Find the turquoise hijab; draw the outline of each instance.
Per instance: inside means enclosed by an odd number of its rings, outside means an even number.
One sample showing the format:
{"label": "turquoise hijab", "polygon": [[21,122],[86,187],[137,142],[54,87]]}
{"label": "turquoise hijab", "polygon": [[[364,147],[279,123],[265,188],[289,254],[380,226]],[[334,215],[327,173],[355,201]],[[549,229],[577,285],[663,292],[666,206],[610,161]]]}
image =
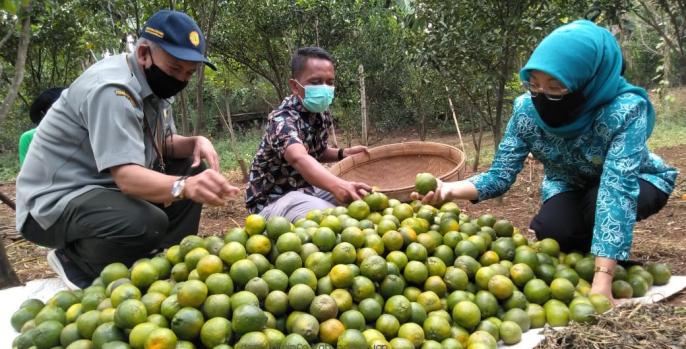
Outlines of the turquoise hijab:
{"label": "turquoise hijab", "polygon": [[597,110],[615,99],[619,95],[629,92],[634,93],[644,98],[648,104],[647,137],[652,133],[655,121],[655,113],[645,89],[630,84],[621,76],[622,54],[619,45],[613,35],[607,30],[587,20],[578,20],[569,24],[561,26],[544,38],[534,51],[527,63],[520,71],[520,80],[529,81],[530,71],[535,70],[546,73],[561,82],[568,90],[575,91],[581,87],[586,100],[581,109],[580,116],[573,123],[560,127],[549,127],[536,112],[534,117],[536,124],[551,134],[567,138],[573,138],[585,133],[591,129]]}

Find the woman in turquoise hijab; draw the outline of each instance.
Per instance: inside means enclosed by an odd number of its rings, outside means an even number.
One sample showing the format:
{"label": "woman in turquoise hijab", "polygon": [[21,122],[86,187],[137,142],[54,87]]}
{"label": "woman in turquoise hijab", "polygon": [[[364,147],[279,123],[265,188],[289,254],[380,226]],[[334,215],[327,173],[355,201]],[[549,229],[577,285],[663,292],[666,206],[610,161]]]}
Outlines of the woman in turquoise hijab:
{"label": "woman in turquoise hijab", "polygon": [[509,189],[530,153],[543,164],[545,177],[541,186],[542,206],[530,225],[539,240],[552,237],[559,242],[562,251],[591,252],[596,265],[590,292],[603,294],[612,299],[611,286],[616,263],[629,259],[634,223],[655,213],[665,205],[674,185],[678,172],[649,150],[646,144],[655,124],[655,113],[645,90],[630,84],[622,76],[622,55],[618,43],[609,31],[589,21],[579,20],[560,27],[543,39],[520,72],[520,77],[527,92],[515,100],[512,115],[491,167],[488,171],[462,181],[442,183],[435,193],[429,193],[422,199],[430,204],[452,200],[471,200],[477,202],[502,195]]}

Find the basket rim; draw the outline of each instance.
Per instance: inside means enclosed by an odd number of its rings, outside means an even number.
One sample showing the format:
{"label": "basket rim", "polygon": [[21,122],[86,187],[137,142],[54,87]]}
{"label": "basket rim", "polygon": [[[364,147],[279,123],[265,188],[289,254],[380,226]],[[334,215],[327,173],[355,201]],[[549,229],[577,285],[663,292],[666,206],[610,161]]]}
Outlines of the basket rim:
{"label": "basket rim", "polygon": [[[388,144],[383,145],[369,149],[369,153],[379,153],[384,154],[390,148],[406,148],[410,150],[418,150],[419,145],[446,149],[455,151],[460,155],[458,159],[441,156],[441,157],[454,163],[456,165],[446,172],[436,176],[440,181],[450,177],[454,177],[456,174],[464,170],[465,162],[466,161],[464,152],[457,147],[447,144],[435,142],[417,141],[404,142]],[[378,158],[372,158],[368,155],[364,153],[359,153],[352,156],[348,157],[333,165],[330,170],[333,174],[339,177],[347,173],[364,164],[368,164],[380,161],[386,158],[394,157],[400,155],[390,156],[382,156]],[[413,189],[414,185],[405,186],[384,188],[378,188],[382,192],[400,192]],[[343,171],[342,164],[352,163],[351,167]],[[416,152],[419,155],[424,154],[419,151]]]}

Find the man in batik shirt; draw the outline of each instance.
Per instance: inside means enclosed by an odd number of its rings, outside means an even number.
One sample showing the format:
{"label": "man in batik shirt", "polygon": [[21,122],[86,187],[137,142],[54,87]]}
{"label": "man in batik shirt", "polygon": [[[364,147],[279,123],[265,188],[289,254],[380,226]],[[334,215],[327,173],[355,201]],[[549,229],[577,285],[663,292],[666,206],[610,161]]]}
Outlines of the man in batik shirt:
{"label": "man in batik shirt", "polygon": [[297,50],[291,61],[292,77],[289,81],[291,95],[285,98],[279,107],[270,113],[266,130],[257,153],[252,163],[249,178],[250,182],[246,192],[246,205],[250,213],[259,213],[265,217],[282,216],[294,221],[314,209],[324,209],[347,203],[363,196],[372,188],[366,184],[346,181],[331,174],[321,163],[338,161],[347,156],[367,151],[366,147],[360,146],[336,149],[328,146],[328,130],[333,125],[329,107],[333,99],[335,74],[333,60],[329,53],[318,47],[306,47]]}

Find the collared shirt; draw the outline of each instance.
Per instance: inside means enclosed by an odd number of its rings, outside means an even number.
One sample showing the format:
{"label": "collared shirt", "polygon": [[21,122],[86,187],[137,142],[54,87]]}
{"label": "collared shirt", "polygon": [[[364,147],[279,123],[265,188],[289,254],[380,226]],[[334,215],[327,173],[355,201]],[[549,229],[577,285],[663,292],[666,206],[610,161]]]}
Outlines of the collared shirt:
{"label": "collared shirt", "polygon": [[469,178],[478,189],[478,201],[499,196],[506,192],[515,180],[529,152],[543,164],[545,176],[541,188],[541,197],[544,201],[559,193],[578,190],[586,190],[599,184],[591,251],[594,255],[619,260],[629,259],[632,240],[632,232],[636,219],[639,178],[649,182],[668,195],[673,191],[678,171],[673,167],[666,165],[660,157],[650,152],[646,144],[647,104],[644,99],[632,93],[625,93],[598,110],[591,131],[575,138],[565,139],[548,133],[536,125],[533,116],[536,110],[527,94],[516,99],[512,115],[489,171]]}
{"label": "collared shirt", "polygon": [[[17,204],[16,227],[20,231],[29,213],[45,230],[57,221],[70,200],[90,190],[97,188],[118,189],[110,173],[110,168],[131,163],[153,169],[157,159],[150,133],[161,139],[166,135],[175,132],[169,101],[159,99],[152,92],[134,55],[121,54],[103,59],[89,68],[64,91],[48,112],[38,127],[17,180]],[[151,132],[144,130],[149,121]]]}
{"label": "collared shirt", "polygon": [[259,212],[267,205],[277,200],[287,193],[296,190],[311,194],[314,192],[314,187],[307,183],[300,173],[286,161],[284,155],[287,147],[293,144],[302,144],[306,149],[309,155],[319,160],[327,149],[328,131],[332,123],[330,112],[316,113],[306,112],[297,96],[289,96],[284,99],[280,106],[269,114],[265,133],[251,166],[248,187],[246,191],[246,206],[249,212],[254,213]]}

